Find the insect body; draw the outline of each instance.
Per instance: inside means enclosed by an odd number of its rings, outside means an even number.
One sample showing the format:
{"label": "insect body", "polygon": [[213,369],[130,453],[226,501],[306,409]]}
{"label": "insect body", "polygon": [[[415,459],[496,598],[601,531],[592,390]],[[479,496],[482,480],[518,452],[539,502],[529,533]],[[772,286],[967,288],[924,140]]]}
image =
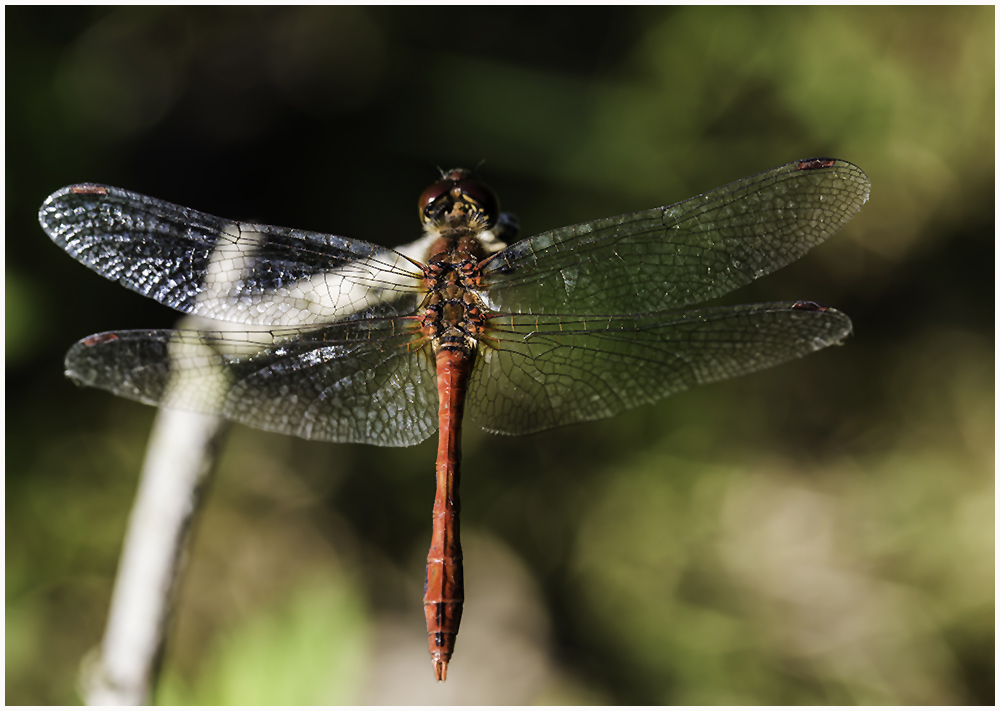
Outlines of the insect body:
{"label": "insect body", "polygon": [[100,333],[77,342],[66,356],[66,372],[75,381],[150,404],[217,414],[256,427],[321,440],[400,446],[414,445],[439,430],[432,540],[426,575],[424,605],[431,656],[437,678],[444,681],[463,610],[463,582],[458,499],[461,427],[464,417],[498,434],[522,434],[610,416],[696,385],[761,370],[839,342],[851,332],[851,321],[837,310],[808,301],[690,309],[794,261],[844,225],[868,199],[869,181],[858,167],[843,161],[818,157],[789,163],[669,206],[563,227],[506,245],[515,228],[490,189],[467,170],[450,170],[422,194],[418,202],[425,238],[398,251],[333,235],[226,220],[117,188],[88,184],[61,189],[45,200],[38,217],[55,243],[98,273],[183,312],[245,325],[246,331],[141,330]]}

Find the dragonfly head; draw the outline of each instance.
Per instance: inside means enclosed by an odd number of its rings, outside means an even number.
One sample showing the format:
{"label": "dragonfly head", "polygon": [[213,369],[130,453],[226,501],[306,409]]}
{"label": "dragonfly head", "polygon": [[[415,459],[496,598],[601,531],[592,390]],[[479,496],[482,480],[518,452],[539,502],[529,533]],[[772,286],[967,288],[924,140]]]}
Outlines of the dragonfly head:
{"label": "dragonfly head", "polygon": [[498,199],[493,191],[484,183],[475,177],[471,171],[464,169],[453,169],[444,173],[441,180],[434,183],[425,190],[420,197],[418,207],[422,223],[427,227],[442,229],[473,229],[477,231],[488,230],[496,224],[500,213]]}

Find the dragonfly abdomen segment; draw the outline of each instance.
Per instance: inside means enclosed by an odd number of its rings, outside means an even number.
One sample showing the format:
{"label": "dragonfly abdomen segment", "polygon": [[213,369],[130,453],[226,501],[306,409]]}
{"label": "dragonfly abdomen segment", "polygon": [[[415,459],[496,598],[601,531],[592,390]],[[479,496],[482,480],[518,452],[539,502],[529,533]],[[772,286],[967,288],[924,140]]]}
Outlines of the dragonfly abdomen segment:
{"label": "dragonfly abdomen segment", "polygon": [[433,513],[432,543],[428,554],[425,582],[424,606],[429,646],[436,677],[440,682],[445,680],[449,661],[452,655],[461,619],[464,601],[463,565],[459,525],[459,492],[461,445],[461,429],[467,385],[472,363],[472,354],[453,349],[441,348],[436,357],[439,404],[439,441],[436,469],[436,492]]}

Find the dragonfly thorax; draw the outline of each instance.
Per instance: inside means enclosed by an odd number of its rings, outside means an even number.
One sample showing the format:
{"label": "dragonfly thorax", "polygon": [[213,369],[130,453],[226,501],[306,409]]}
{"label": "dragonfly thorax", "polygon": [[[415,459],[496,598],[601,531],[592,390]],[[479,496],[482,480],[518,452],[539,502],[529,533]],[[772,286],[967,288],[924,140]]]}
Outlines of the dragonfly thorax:
{"label": "dragonfly thorax", "polygon": [[443,174],[441,179],[426,189],[419,199],[420,216],[427,234],[436,238],[426,253],[423,282],[426,295],[419,309],[421,328],[436,354],[442,350],[460,351],[471,357],[476,351],[478,338],[486,326],[485,308],[477,294],[479,282],[479,265],[495,245],[496,239],[491,230],[499,218],[499,202],[492,190],[466,169],[454,169]]}
{"label": "dragonfly thorax", "polygon": [[420,308],[421,330],[430,342],[435,353],[441,350],[459,350],[470,355],[475,352],[479,337],[486,328],[487,321],[482,302],[475,292],[478,281],[478,259],[470,253],[454,250],[449,254],[433,258],[424,268],[424,283],[427,294]]}

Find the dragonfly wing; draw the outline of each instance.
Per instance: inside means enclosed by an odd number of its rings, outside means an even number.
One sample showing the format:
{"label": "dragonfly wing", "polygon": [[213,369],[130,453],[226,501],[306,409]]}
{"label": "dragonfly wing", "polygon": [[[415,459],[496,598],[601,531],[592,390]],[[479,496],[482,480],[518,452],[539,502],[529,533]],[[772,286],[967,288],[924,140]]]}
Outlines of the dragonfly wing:
{"label": "dragonfly wing", "polygon": [[600,317],[540,315],[494,317],[470,379],[467,410],[471,418],[489,432],[514,435],[527,434],[562,425],[605,418],[698,385],[746,374],[791,360],[842,341],[851,331],[851,320],[839,311],[807,302],[790,302],[695,310],[672,314]]}
{"label": "dragonfly wing", "polygon": [[76,259],[106,277],[180,311],[209,318],[254,325],[302,325],[334,321],[378,303],[403,300],[396,313],[412,311],[421,271],[398,252],[362,241],[319,233],[265,225],[235,222],[114,187],[90,184],[65,187],[45,199],[38,215],[41,225],[52,239]]}
{"label": "dragonfly wing", "polygon": [[492,256],[482,270],[483,299],[496,313],[568,313],[585,314],[655,312],[679,308],[715,298],[792,262],[833,234],[858,211],[868,198],[870,183],[862,170],[848,162],[830,159],[810,159],[771,169],[671,206],[603,219],[546,232],[514,244]]}
{"label": "dragonfly wing", "polygon": [[79,384],[96,387],[148,404],[220,415],[254,427],[319,440],[366,443],[387,446],[408,446],[424,440],[437,429],[437,392],[433,358],[420,350],[420,335],[408,327],[409,320],[387,318],[344,323],[311,330],[292,328],[250,332],[150,330],[122,331],[94,335],[75,344],[66,356],[67,375]]}

